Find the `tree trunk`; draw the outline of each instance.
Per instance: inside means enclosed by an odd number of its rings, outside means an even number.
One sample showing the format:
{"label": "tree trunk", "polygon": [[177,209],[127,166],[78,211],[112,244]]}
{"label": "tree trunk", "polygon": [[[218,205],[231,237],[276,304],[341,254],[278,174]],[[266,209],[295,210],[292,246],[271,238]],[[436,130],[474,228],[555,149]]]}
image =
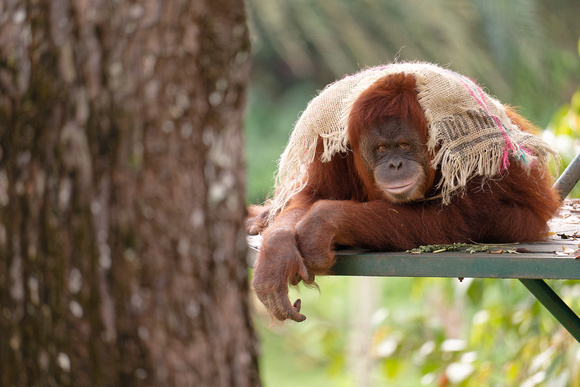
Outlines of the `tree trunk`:
{"label": "tree trunk", "polygon": [[0,385],[151,386],[259,386],[255,339],[248,304],[248,275],[245,259],[243,173],[241,121],[249,70],[249,42],[243,3],[233,0],[151,0],[140,2],[124,0],[0,0]]}

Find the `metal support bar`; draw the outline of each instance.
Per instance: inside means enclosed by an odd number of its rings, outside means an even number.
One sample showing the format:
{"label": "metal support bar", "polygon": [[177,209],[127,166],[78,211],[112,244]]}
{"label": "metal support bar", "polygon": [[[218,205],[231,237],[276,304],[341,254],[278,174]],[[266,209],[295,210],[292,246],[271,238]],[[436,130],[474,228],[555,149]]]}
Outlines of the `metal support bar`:
{"label": "metal support bar", "polygon": [[578,153],[568,166],[562,173],[554,185],[554,187],[560,195],[561,199],[565,199],[566,197],[574,187],[580,178],[580,153]]}
{"label": "metal support bar", "polygon": [[564,327],[580,343],[580,319],[558,295],[541,279],[519,279],[528,289]]}

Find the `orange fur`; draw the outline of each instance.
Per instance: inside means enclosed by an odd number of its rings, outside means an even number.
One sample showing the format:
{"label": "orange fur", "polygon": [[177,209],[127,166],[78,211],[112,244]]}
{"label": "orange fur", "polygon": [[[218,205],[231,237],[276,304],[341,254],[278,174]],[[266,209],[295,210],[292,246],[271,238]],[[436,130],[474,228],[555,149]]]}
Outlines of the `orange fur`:
{"label": "orange fur", "polygon": [[[322,144],[319,140],[316,158],[308,170],[308,185],[292,199],[289,207],[280,213],[271,225],[262,224],[263,240],[255,268],[254,287],[258,296],[277,319],[301,321],[305,318],[300,312],[300,303],[291,304],[288,295],[288,284],[294,285],[302,280],[312,284],[316,274],[328,274],[335,261],[334,250],[337,244],[379,250],[404,250],[426,244],[445,244],[457,242],[518,242],[541,240],[548,230],[547,223],[560,205],[560,200],[552,185],[551,176],[545,168],[536,166],[526,171],[518,162],[512,161],[508,170],[491,179],[476,177],[470,180],[463,193],[456,194],[449,205],[443,205],[439,199],[397,204],[387,201],[378,191],[359,151],[360,138],[369,127],[390,117],[404,117],[412,122],[422,141],[427,142],[427,125],[417,98],[414,77],[395,73],[385,82],[375,84],[365,91],[354,104],[349,121],[349,137],[351,152],[334,155],[330,162],[322,163],[318,157],[322,152]],[[509,107],[507,112],[511,120],[523,130],[533,133],[534,127]],[[427,162],[427,185],[431,190],[436,186],[438,171],[431,169]],[[421,151],[427,152],[426,145]]]}

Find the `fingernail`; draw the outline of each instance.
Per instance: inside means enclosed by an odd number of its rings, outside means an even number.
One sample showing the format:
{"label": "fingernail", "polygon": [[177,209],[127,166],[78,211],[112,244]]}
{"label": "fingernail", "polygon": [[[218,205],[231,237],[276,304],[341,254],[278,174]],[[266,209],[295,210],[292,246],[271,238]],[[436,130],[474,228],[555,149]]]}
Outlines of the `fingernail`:
{"label": "fingernail", "polygon": [[298,312],[300,312],[301,306],[301,299],[297,299],[294,303],[293,306],[296,310]]}

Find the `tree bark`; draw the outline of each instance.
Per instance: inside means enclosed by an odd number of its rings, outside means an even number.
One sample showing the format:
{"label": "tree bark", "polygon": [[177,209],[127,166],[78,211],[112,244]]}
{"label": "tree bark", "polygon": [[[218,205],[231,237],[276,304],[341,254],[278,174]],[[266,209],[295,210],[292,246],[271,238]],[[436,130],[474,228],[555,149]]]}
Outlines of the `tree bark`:
{"label": "tree bark", "polygon": [[0,0],[0,385],[148,386],[259,386],[255,340],[249,309],[243,221],[245,210],[241,123],[249,70],[249,42],[243,3],[233,0],[150,0],[139,2],[124,0]]}

